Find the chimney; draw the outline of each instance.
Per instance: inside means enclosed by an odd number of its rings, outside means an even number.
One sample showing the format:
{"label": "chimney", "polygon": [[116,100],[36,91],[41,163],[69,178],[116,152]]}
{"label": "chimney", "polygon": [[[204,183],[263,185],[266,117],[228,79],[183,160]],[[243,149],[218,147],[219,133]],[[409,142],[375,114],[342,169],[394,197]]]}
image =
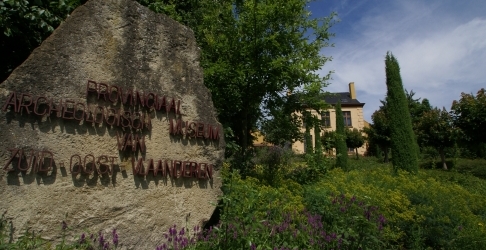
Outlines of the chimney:
{"label": "chimney", "polygon": [[354,85],[354,82],[350,82],[349,84],[349,88],[350,98],[352,99],[356,99],[356,93]]}

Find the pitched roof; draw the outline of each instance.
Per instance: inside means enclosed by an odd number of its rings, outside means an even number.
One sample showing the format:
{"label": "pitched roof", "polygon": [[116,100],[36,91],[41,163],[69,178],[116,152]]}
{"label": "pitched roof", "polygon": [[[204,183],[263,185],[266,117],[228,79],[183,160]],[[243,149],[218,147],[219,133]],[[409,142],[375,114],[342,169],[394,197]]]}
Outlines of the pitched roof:
{"label": "pitched roof", "polygon": [[366,104],[360,102],[356,99],[351,99],[350,93],[348,92],[340,92],[336,93],[331,93],[325,97],[324,98],[325,102],[329,104],[333,105],[337,104],[338,100],[341,100],[341,106],[363,106]]}

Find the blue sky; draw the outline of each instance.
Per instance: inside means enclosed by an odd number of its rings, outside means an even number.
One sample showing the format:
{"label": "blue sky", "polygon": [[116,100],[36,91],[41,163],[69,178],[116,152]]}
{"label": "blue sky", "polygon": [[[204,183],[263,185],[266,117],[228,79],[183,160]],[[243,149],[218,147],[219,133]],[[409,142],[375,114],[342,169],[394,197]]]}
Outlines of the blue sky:
{"label": "blue sky", "polygon": [[332,70],[333,71],[331,83],[327,90],[331,92],[348,92],[348,82],[355,82],[358,101],[366,103],[364,110],[365,119],[370,122],[372,113],[379,108],[379,100],[384,98],[386,94],[384,59],[387,51],[391,51],[399,62],[404,89],[415,91],[415,97],[427,98],[433,106],[444,107],[449,111],[453,100],[459,100],[461,92],[475,93],[481,88],[486,88],[486,1],[482,0],[461,1],[453,0],[406,0],[357,0],[353,1],[321,0],[310,3],[309,9],[314,17],[328,16],[333,11],[337,12],[339,21],[330,31],[337,35],[331,40],[336,46],[323,49],[322,54],[334,58],[321,69],[323,75]]}

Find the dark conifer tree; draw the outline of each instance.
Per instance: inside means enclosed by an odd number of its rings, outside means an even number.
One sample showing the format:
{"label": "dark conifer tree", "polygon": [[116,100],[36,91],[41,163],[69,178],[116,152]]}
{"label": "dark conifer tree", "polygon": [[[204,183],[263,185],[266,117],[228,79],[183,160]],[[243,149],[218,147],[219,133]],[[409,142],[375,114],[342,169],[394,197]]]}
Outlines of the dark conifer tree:
{"label": "dark conifer tree", "polygon": [[411,173],[417,173],[418,169],[418,146],[413,131],[411,117],[400,74],[400,70],[398,62],[391,52],[387,52],[385,63],[387,92],[387,115],[389,120],[391,145],[392,162],[395,173],[399,169],[405,170]]}
{"label": "dark conifer tree", "polygon": [[336,166],[342,168],[343,170],[347,170],[347,160],[348,156],[347,154],[346,137],[346,133],[344,125],[344,121],[340,100],[336,105],[336,156],[337,154],[336,162]]}

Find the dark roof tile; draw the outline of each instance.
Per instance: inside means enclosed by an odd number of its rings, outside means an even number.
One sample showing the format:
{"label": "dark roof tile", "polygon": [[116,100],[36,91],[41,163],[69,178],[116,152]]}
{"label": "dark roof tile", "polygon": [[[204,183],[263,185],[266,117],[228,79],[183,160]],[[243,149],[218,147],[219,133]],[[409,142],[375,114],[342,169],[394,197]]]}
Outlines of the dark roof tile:
{"label": "dark roof tile", "polygon": [[337,104],[338,100],[341,100],[341,104],[344,105],[355,105],[362,106],[365,104],[360,102],[356,99],[351,99],[350,94],[349,92],[339,92],[337,93],[331,93],[324,98],[325,102],[329,104],[333,105]]}

